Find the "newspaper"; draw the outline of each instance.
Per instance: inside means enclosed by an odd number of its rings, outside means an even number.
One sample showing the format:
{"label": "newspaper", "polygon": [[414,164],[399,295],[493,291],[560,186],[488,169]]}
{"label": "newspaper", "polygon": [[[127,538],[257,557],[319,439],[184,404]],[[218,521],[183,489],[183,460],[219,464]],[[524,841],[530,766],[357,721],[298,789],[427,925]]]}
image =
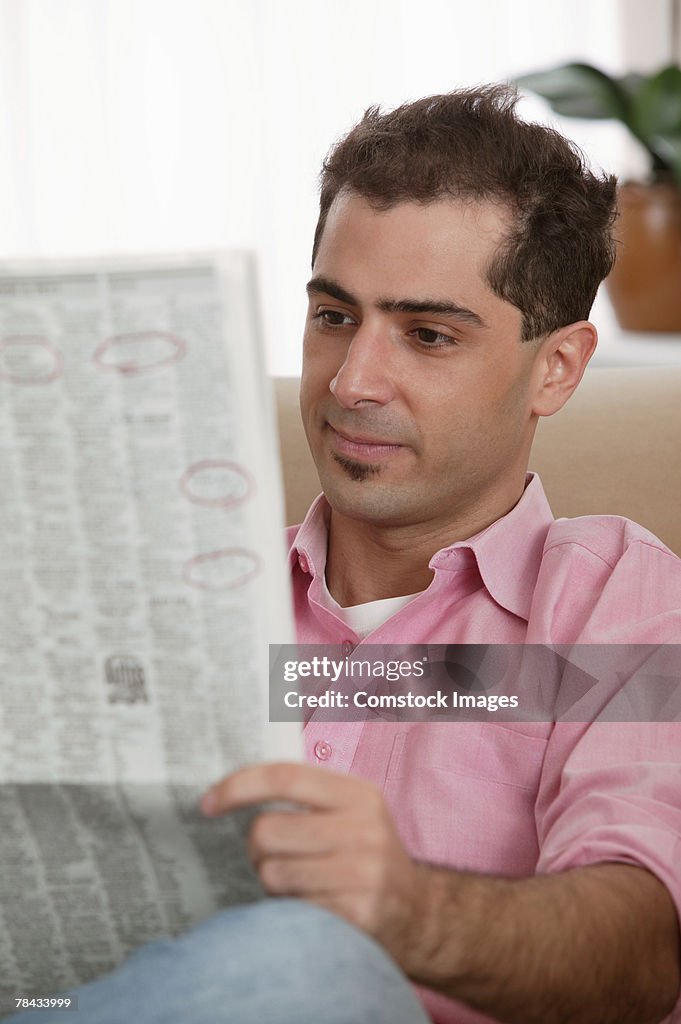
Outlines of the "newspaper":
{"label": "newspaper", "polygon": [[243,821],[202,819],[196,801],[204,788],[243,762],[299,756],[298,727],[267,723],[268,643],[294,640],[283,554],[282,506],[272,416],[258,341],[253,270],[246,255],[0,268],[0,988],[0,1015],[15,1009],[15,996],[48,996],[88,980],[119,964],[131,950],[157,937],[177,934],[224,905],[258,897],[260,888],[244,854]]}

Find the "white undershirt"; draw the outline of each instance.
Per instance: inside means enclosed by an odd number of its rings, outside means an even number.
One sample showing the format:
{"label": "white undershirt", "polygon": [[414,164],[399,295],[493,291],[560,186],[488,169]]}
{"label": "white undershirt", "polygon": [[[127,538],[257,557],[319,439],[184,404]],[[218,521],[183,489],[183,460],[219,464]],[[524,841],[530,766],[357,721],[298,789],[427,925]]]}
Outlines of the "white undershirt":
{"label": "white undershirt", "polygon": [[339,618],[357,635],[363,639],[386,621],[412,600],[419,595],[418,593],[364,603],[344,608],[337,603],[330,593],[324,577],[322,583],[321,604]]}

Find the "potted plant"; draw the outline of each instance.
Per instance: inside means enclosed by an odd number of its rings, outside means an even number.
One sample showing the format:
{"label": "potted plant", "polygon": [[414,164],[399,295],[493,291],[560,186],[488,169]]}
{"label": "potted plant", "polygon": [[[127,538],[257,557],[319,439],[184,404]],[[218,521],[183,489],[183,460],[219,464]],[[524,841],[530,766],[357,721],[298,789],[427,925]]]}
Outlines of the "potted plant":
{"label": "potted plant", "polygon": [[517,84],[545,98],[557,113],[570,117],[590,119],[616,119],[623,123],[649,154],[650,174],[647,182],[625,182],[618,187],[619,218],[617,227],[618,253],[616,264],[606,283],[620,325],[627,330],[681,332],[681,67],[671,65],[651,75],[631,74],[615,78],[588,64],[572,63],[518,77]]}

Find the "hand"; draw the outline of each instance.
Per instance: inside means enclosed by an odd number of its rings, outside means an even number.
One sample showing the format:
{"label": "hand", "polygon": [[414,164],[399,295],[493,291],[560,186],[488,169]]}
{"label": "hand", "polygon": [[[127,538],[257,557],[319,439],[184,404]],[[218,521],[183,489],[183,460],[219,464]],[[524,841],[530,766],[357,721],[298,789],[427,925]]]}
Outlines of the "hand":
{"label": "hand", "polygon": [[380,790],[368,781],[304,764],[274,763],[250,766],[222,779],[205,794],[201,805],[205,814],[215,816],[257,803],[272,801],[289,801],[301,808],[288,811],[270,810],[257,815],[249,835],[249,852],[264,887],[269,894],[302,898],[334,912],[374,937],[407,972],[423,900],[423,873],[428,870],[410,859],[397,833]]}

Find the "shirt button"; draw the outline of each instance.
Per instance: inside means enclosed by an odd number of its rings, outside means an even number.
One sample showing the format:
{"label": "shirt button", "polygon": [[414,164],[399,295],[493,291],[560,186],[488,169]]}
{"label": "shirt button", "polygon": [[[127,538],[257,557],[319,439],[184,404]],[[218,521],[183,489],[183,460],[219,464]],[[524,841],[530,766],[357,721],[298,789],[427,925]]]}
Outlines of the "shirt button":
{"label": "shirt button", "polygon": [[344,640],[342,644],[342,649],[343,655],[347,657],[349,655],[353,652],[355,646],[352,641],[348,640]]}
{"label": "shirt button", "polygon": [[304,554],[300,553],[298,560],[300,568],[303,573],[308,573],[309,569],[309,564],[307,559]]}
{"label": "shirt button", "polygon": [[314,747],[314,754],[319,761],[325,761],[329,760],[332,754],[332,746],[326,741],[317,741]]}

